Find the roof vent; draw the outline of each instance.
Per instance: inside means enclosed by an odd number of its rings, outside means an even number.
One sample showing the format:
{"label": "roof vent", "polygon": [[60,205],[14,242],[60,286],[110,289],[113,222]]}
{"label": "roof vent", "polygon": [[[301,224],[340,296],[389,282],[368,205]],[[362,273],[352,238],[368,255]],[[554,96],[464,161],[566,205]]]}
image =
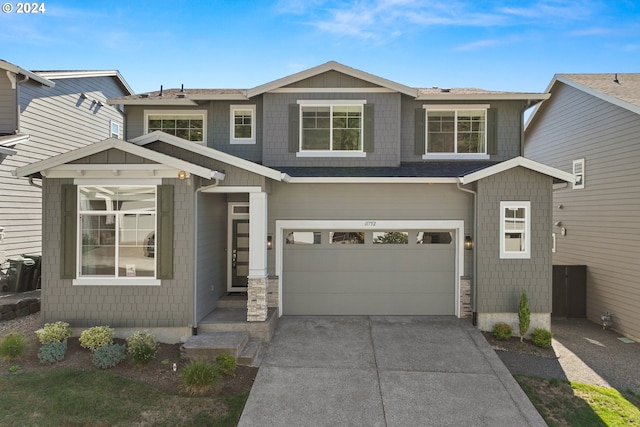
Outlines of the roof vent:
{"label": "roof vent", "polygon": [[616,72],[613,82],[617,84],[621,84],[620,83],[618,79],[618,75]]}
{"label": "roof vent", "polygon": [[163,87],[161,84],[160,89],[160,91],[159,96],[163,96]]}
{"label": "roof vent", "polygon": [[181,92],[175,95],[177,96],[175,97],[180,98],[186,98],[187,96],[187,94],[183,92]]}
{"label": "roof vent", "polygon": [[449,93],[450,91],[450,89],[448,88],[442,88],[439,90],[443,93]]}
{"label": "roof vent", "polygon": [[149,96],[149,94],[147,93],[143,93],[145,94],[140,94],[140,97],[143,98],[148,98]]}

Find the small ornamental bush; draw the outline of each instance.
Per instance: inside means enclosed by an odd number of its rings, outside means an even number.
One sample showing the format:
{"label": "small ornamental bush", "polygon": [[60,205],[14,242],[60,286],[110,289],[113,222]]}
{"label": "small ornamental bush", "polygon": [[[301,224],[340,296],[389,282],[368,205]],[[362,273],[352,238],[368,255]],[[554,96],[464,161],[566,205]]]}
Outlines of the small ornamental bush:
{"label": "small ornamental bush", "polygon": [[158,346],[155,336],[149,333],[138,331],[126,339],[128,348],[128,352],[136,363],[143,365],[147,364],[155,358]]}
{"label": "small ornamental bush", "polygon": [[190,361],[182,370],[182,383],[185,390],[186,391],[191,394],[202,394],[213,388],[217,382],[219,374],[215,366],[204,360]]}
{"label": "small ornamental bush", "polygon": [[505,323],[498,323],[494,325],[492,332],[495,338],[499,340],[509,340],[512,336],[513,332],[513,328],[509,325]]}
{"label": "small ornamental bush", "polygon": [[535,328],[531,334],[531,339],[534,344],[535,345],[542,348],[548,348],[551,346],[553,334],[549,331],[545,329],[541,328]]}
{"label": "small ornamental bush", "polygon": [[45,344],[57,342],[63,342],[71,336],[72,332],[69,323],[59,321],[54,323],[46,323],[42,329],[36,331],[36,335],[37,335],[41,344]]}
{"label": "small ornamental bush", "polygon": [[52,342],[44,344],[40,347],[38,354],[38,358],[41,364],[52,364],[59,361],[63,360],[66,354],[67,350],[67,342],[66,340],[62,342]]}
{"label": "small ornamental bush", "polygon": [[79,341],[82,347],[94,351],[106,345],[112,344],[115,333],[114,329],[107,326],[96,326],[88,329],[82,332]]}
{"label": "small ornamental bush", "polygon": [[3,338],[0,342],[0,357],[7,360],[16,360],[22,357],[25,352],[27,347],[27,343],[24,337],[20,334],[15,332],[9,334]]}
{"label": "small ornamental bush", "polygon": [[520,295],[518,316],[519,318],[519,326],[520,340],[522,343],[524,336],[528,330],[530,325],[530,312],[528,302],[528,298],[525,292],[523,290]]}
{"label": "small ornamental bush", "polygon": [[220,374],[235,377],[237,367],[237,363],[236,359],[232,356],[226,353],[222,353],[216,357],[215,364],[216,368]]}
{"label": "small ornamental bush", "polygon": [[92,355],[92,362],[98,369],[106,369],[114,367],[121,362],[126,359],[126,346],[123,344],[107,344],[95,350]]}

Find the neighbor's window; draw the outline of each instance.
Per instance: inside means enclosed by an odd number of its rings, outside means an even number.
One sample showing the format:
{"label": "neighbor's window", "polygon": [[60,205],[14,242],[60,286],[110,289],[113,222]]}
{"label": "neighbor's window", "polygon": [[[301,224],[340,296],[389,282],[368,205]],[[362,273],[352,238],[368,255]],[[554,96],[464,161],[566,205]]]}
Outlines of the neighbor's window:
{"label": "neighbor's window", "polygon": [[110,124],[110,137],[112,138],[121,139],[121,124],[117,122],[111,121]]}
{"label": "neighbor's window", "polygon": [[129,278],[142,277],[155,278],[156,186],[78,186],[79,198],[78,225],[81,238],[79,253],[80,277]]}
{"label": "neighbor's window", "polygon": [[487,126],[487,108],[465,108],[425,106],[427,118],[426,123],[426,154],[486,154]]}
{"label": "neighbor's window", "polygon": [[575,189],[583,189],[585,186],[584,178],[585,170],[585,158],[573,161],[573,173],[576,180],[572,188]]}
{"label": "neighbor's window", "polygon": [[205,136],[206,122],[204,113],[178,112],[146,112],[146,133],[157,131],[161,131],[181,138],[190,141],[202,143],[205,141]]}
{"label": "neighbor's window", "polygon": [[500,258],[530,258],[530,230],[531,226],[530,221],[530,201],[504,201],[500,203]]}
{"label": "neighbor's window", "polygon": [[255,123],[256,109],[255,105],[230,105],[230,112],[231,122],[230,126],[231,130],[230,140],[231,144],[255,144],[256,140],[255,135]]}
{"label": "neighbor's window", "polygon": [[300,151],[355,152],[363,152],[363,102],[330,104],[309,104],[300,102],[301,112],[301,140]]}
{"label": "neighbor's window", "polygon": [[365,244],[365,232],[330,232],[330,244]]}
{"label": "neighbor's window", "polygon": [[451,232],[438,232],[440,231],[432,232],[417,232],[417,244],[451,244],[453,240]]}
{"label": "neighbor's window", "polygon": [[296,231],[294,232],[290,232],[286,234],[285,243],[288,244],[304,244],[302,245],[310,244],[314,244],[316,245],[321,244],[321,232]]}

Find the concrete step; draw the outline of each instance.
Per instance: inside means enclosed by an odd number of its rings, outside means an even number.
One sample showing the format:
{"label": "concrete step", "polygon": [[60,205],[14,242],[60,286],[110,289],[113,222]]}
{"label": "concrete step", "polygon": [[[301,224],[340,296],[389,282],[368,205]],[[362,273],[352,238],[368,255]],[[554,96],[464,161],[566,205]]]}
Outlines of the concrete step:
{"label": "concrete step", "polygon": [[278,318],[276,309],[272,308],[268,309],[268,319],[264,322],[248,322],[246,319],[247,314],[246,307],[241,308],[217,308],[200,321],[198,325],[198,334],[214,332],[248,332],[251,339],[260,339],[264,342],[269,342],[275,330]]}
{"label": "concrete step", "polygon": [[190,359],[201,359],[214,360],[219,354],[226,353],[237,359],[249,341],[249,333],[245,331],[238,332],[210,332],[202,333],[189,337],[186,342],[182,345],[182,351],[184,356]]}
{"label": "concrete step", "polygon": [[246,310],[247,304],[247,295],[226,295],[219,299],[216,304],[216,308],[242,308]]}
{"label": "concrete step", "polygon": [[251,339],[245,346],[242,350],[237,360],[238,365],[253,366],[259,366],[260,362],[262,358],[262,350],[263,344],[261,340],[257,339]]}

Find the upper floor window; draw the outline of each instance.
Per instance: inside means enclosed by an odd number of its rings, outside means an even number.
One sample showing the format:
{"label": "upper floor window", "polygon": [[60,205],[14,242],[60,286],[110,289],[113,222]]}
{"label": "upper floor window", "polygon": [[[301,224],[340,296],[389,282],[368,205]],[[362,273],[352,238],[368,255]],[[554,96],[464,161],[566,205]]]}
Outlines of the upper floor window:
{"label": "upper floor window", "polygon": [[121,130],[121,124],[117,122],[111,121],[110,124],[110,136],[111,138],[122,139]]}
{"label": "upper floor window", "polygon": [[473,158],[477,159],[488,158],[488,113],[489,105],[425,105],[426,117],[424,129],[425,137],[425,142],[423,154],[423,158]]}
{"label": "upper floor window", "polygon": [[184,139],[190,141],[201,143],[206,142],[206,112],[202,111],[145,111],[145,133],[156,131],[161,131]]}
{"label": "upper floor window", "polygon": [[316,101],[297,101],[300,105],[300,152],[333,152],[337,153],[348,152],[363,152],[363,115],[365,101],[332,101],[328,102]]}
{"label": "upper floor window", "polygon": [[79,277],[122,278],[156,278],[155,248],[156,218],[156,186],[113,186],[101,185],[97,186],[81,185],[78,189],[78,224],[80,236],[78,251]]}
{"label": "upper floor window", "polygon": [[530,258],[531,237],[530,205],[530,201],[502,201],[500,204],[500,258]]}
{"label": "upper floor window", "polygon": [[231,120],[230,127],[231,131],[230,140],[230,144],[255,144],[256,140],[255,133],[255,127],[256,105],[230,105],[230,114]]}

